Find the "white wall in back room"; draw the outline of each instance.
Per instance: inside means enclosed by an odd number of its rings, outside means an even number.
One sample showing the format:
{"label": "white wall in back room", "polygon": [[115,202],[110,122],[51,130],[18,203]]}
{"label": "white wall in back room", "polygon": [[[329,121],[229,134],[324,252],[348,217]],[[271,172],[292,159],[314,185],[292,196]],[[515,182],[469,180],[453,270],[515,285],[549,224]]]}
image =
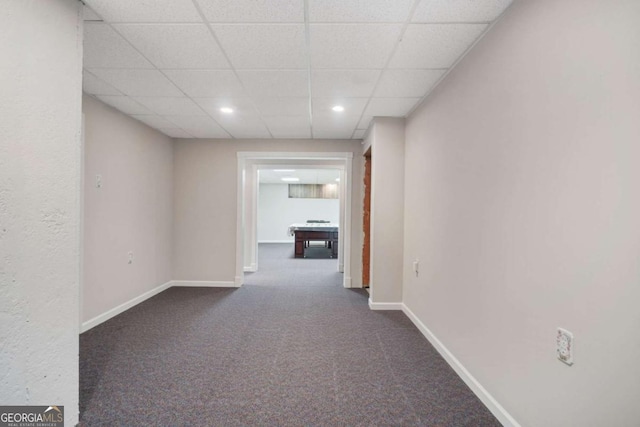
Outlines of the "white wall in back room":
{"label": "white wall in back room", "polygon": [[288,198],[288,184],[260,184],[259,188],[258,217],[258,242],[293,242],[293,236],[288,235],[288,227],[293,223],[303,223],[309,220],[328,220],[335,223],[339,222],[339,199],[322,199]]}

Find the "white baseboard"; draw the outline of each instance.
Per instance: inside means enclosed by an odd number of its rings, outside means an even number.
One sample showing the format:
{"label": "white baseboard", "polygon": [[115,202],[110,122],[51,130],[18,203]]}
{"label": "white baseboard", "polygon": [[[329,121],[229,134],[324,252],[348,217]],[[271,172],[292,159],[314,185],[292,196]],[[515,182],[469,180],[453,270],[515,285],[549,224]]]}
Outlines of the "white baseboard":
{"label": "white baseboard", "polygon": [[126,302],[110,310],[87,321],[82,323],[80,330],[81,333],[85,332],[98,325],[133,307],[167,289],[172,286],[172,281],[169,281]]}
{"label": "white baseboard", "polygon": [[230,281],[172,281],[170,286],[179,287],[238,287],[237,283]]}
{"label": "white baseboard", "polygon": [[469,372],[462,364],[444,345],[420,320],[403,302],[402,305],[402,310],[440,354],[474,393],[501,423],[504,427],[520,427],[520,425],[474,377]]}
{"label": "white baseboard", "polygon": [[347,288],[351,288],[352,286],[352,281],[351,277],[348,276],[344,278],[344,287]]}
{"label": "white baseboard", "polygon": [[228,281],[169,281],[126,302],[116,307],[81,324],[80,333],[85,332],[98,325],[139,304],[146,300],[171,287],[237,287],[241,286],[241,282],[237,276],[235,282]]}
{"label": "white baseboard", "polygon": [[371,300],[371,298],[370,297],[368,301],[370,310],[403,310],[403,303],[376,303]]}
{"label": "white baseboard", "polygon": [[246,272],[256,272],[257,270],[257,265],[254,263],[251,264],[251,265],[243,267],[243,271]]}
{"label": "white baseboard", "polygon": [[294,239],[293,238],[290,240],[264,240],[258,241],[258,244],[263,243],[288,243],[292,244],[294,243]]}

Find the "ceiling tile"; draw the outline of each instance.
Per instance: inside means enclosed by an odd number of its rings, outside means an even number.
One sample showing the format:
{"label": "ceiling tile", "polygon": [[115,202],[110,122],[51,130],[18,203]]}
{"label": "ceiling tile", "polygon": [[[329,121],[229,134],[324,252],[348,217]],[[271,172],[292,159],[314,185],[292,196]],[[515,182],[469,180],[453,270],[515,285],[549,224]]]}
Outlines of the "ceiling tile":
{"label": "ceiling tile", "polygon": [[369,116],[400,117],[404,117],[412,109],[414,105],[422,99],[420,98],[372,98],[369,103],[365,111],[365,115]]}
{"label": "ceiling tile", "polygon": [[236,97],[245,96],[245,92],[240,82],[232,70],[164,70],[165,75],[190,97]]}
{"label": "ceiling tile", "polygon": [[[271,137],[258,111],[250,98],[198,98],[194,100],[199,103],[215,120],[235,138],[269,138]],[[224,113],[219,110],[223,107],[229,107],[234,109],[233,113]]]}
{"label": "ceiling tile", "polygon": [[310,124],[308,116],[275,116],[273,117],[264,117],[264,121],[265,121],[274,138],[311,138]]}
{"label": "ceiling tile", "polygon": [[432,87],[442,76],[446,70],[419,70],[417,69],[411,70],[392,69],[383,71],[381,78],[375,91],[373,96],[382,97],[418,97],[422,96],[429,91]]}
{"label": "ceiling tile", "polygon": [[153,68],[153,65],[148,61],[138,52],[123,38],[118,34],[107,24],[95,22],[87,22],[84,27],[84,50],[83,65],[87,68]]}
{"label": "ceiling tile", "polygon": [[226,51],[229,58],[235,68],[263,68],[286,69],[306,69],[305,38],[304,25],[294,24],[269,25],[263,24],[256,24],[254,25],[214,25],[213,27],[222,47]]}
{"label": "ceiling tile", "polygon": [[383,68],[392,52],[402,29],[402,24],[312,24],[310,29],[311,63],[313,68]]}
{"label": "ceiling tile", "polygon": [[373,92],[377,80],[380,74],[380,70],[314,70],[312,73],[312,93],[313,97],[343,97],[347,98],[354,97],[369,97]]}
{"label": "ceiling tile", "polygon": [[249,95],[253,97],[303,97],[308,96],[309,87],[308,82],[308,74],[306,70],[238,70],[238,74],[246,89]]}
{"label": "ceiling tile", "polygon": [[211,118],[206,116],[166,116],[166,118],[185,131],[197,138],[230,138],[230,135]]}
{"label": "ceiling tile", "polygon": [[100,15],[107,21],[112,22],[201,22],[202,20],[193,3],[192,0],[139,0],[135,1],[129,0],[85,0],[84,2]]}
{"label": "ceiling tile", "polygon": [[177,126],[175,124],[163,118],[156,115],[132,115],[130,116],[146,124],[151,127],[158,129],[161,128],[172,128]]}
{"label": "ceiling tile", "polygon": [[85,70],[83,72],[83,91],[89,94],[98,95],[122,95],[119,91],[97,77],[90,73]]}
{"label": "ceiling tile", "polygon": [[309,115],[309,99],[305,97],[295,97],[291,98],[285,97],[279,97],[277,98],[254,98],[254,102],[259,111],[265,116],[292,116]]}
{"label": "ceiling tile", "polygon": [[511,4],[512,0],[431,0],[423,1],[418,6],[412,18],[413,22],[490,22],[495,19]]}
{"label": "ceiling tile", "polygon": [[313,134],[314,138],[327,138],[346,139],[351,138],[353,131],[354,131],[359,118],[358,116],[348,116],[332,117],[322,116],[313,118]]}
{"label": "ceiling tile", "polygon": [[85,5],[84,7],[83,5],[83,20],[86,21],[101,21],[102,19],[91,9]]}
{"label": "ceiling tile", "polygon": [[487,24],[410,24],[390,63],[388,68],[447,68],[452,66],[455,62],[487,28]]}
{"label": "ceiling tile", "polygon": [[[369,98],[313,98],[312,102],[313,114],[314,119],[318,117],[338,118],[342,116],[356,116],[360,118]],[[333,107],[339,105],[345,108],[343,112],[336,112],[332,110]]]}
{"label": "ceiling tile", "polygon": [[179,128],[159,128],[161,129],[157,129],[166,135],[169,136],[173,138],[192,138],[193,136],[183,130]]}
{"label": "ceiling tile", "polygon": [[[312,94],[313,138],[362,138],[374,116],[405,116],[439,80],[442,76],[508,6],[512,0],[297,0],[86,0],[83,91],[175,138],[311,138],[309,103]],[[304,21],[304,3],[308,5],[310,49],[308,53]],[[414,4],[416,9],[400,43],[398,39]],[[236,111],[229,115],[220,112],[220,106],[232,106]],[[330,109],[339,103],[346,111],[339,114]],[[201,15],[212,25],[214,36],[202,21]],[[382,71],[397,44],[387,70]],[[312,69],[310,83],[307,68],[310,61]]]}
{"label": "ceiling tile", "polygon": [[104,96],[97,96],[101,101],[117,109],[126,114],[133,115],[150,115],[154,113],[135,101],[129,97],[125,96]]}
{"label": "ceiling tile", "polygon": [[271,139],[272,137],[262,119],[255,117],[247,117],[243,118],[230,118],[221,123],[234,138],[243,139]]}
{"label": "ceiling tile", "polygon": [[109,69],[92,69],[91,72],[125,94],[132,96],[181,96],[183,95],[163,74],[156,70]]}
{"label": "ceiling tile", "polygon": [[353,137],[353,139],[363,139],[365,135],[366,131],[365,129],[358,129],[354,132]]}
{"label": "ceiling tile", "polygon": [[362,0],[309,0],[309,18],[310,22],[406,22],[414,0],[367,0],[365,5]]}
{"label": "ceiling tile", "polygon": [[341,115],[331,116],[324,116],[313,116],[313,126],[320,126],[332,124],[342,126],[351,127],[351,131],[355,129],[359,119],[360,119],[360,116]]}
{"label": "ceiling tile", "polygon": [[313,135],[314,139],[351,139],[353,132],[353,128],[347,127],[334,126],[328,125],[330,126],[314,126],[313,131]]}
{"label": "ceiling tile", "polygon": [[228,62],[209,30],[204,24],[119,24],[113,26],[119,32],[148,59],[158,68],[229,68]]}
{"label": "ceiling tile", "polygon": [[[194,101],[198,103],[205,111],[217,120],[221,117],[224,121],[230,117],[236,117],[241,116],[245,117],[250,116],[259,116],[258,111],[250,98],[241,98],[221,97],[219,98],[194,98]],[[224,113],[219,110],[224,107],[228,107],[234,110],[233,114]]]}
{"label": "ceiling tile", "polygon": [[303,1],[297,0],[262,0],[258,1],[254,0],[197,0],[206,18],[210,22],[268,22],[272,23],[283,22],[304,22],[304,16]]}
{"label": "ceiling tile", "polygon": [[361,129],[365,130],[369,128],[370,125],[372,120],[373,120],[373,116],[368,115],[364,115],[357,125],[357,129]]}
{"label": "ceiling tile", "polygon": [[151,111],[159,115],[164,116],[174,115],[175,116],[181,116],[185,115],[190,116],[206,115],[206,113],[196,104],[190,99],[186,97],[137,97],[133,99]]}

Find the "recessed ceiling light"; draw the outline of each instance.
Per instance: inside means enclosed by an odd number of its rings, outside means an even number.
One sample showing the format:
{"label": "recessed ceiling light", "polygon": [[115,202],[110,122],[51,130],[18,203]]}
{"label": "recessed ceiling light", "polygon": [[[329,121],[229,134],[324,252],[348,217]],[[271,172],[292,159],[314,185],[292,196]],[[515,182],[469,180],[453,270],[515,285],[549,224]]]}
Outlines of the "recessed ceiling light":
{"label": "recessed ceiling light", "polygon": [[298,182],[299,180],[299,178],[295,177],[282,177],[281,180],[287,182]]}
{"label": "recessed ceiling light", "polygon": [[344,107],[340,105],[337,105],[333,107],[332,110],[336,112],[342,112],[344,111]]}
{"label": "recessed ceiling light", "polygon": [[295,172],[295,170],[291,169],[275,169],[274,172],[289,172],[287,173]]}
{"label": "recessed ceiling light", "polygon": [[223,113],[229,114],[234,112],[233,108],[227,107],[223,107],[219,110]]}

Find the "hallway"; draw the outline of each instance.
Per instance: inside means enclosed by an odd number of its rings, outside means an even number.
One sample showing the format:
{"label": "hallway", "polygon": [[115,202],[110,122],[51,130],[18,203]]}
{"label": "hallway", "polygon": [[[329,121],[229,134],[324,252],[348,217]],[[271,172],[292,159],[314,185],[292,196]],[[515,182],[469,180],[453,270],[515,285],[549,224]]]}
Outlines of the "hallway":
{"label": "hallway", "polygon": [[[341,274],[334,271],[336,261],[329,259],[288,259],[284,248],[272,247],[260,251],[260,272],[248,276],[246,285],[238,289],[218,288],[171,288],[80,336],[80,392],[81,420],[84,426],[102,425],[223,426],[299,426],[303,425],[336,426],[404,425],[409,426],[499,426],[495,419],[405,316],[399,311],[369,311],[366,291],[346,289],[341,286]],[[296,268],[285,270],[290,263]]]}

